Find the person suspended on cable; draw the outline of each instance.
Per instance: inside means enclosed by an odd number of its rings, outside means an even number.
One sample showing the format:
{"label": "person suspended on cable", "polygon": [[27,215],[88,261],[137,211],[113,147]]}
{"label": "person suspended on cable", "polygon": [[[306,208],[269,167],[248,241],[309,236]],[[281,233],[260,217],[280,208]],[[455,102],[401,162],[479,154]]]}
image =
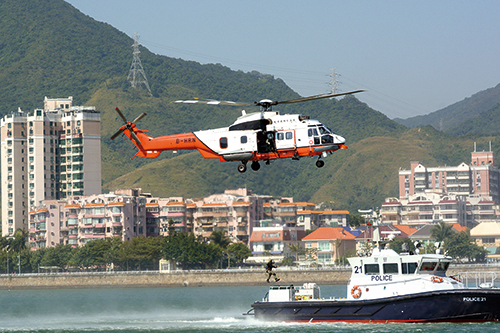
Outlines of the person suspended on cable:
{"label": "person suspended on cable", "polygon": [[273,272],[273,268],[277,268],[278,266],[275,265],[272,259],[271,258],[267,264],[266,268],[266,272],[268,275],[268,277],[266,281],[269,283],[271,281],[269,281],[272,276],[274,276],[276,282],[280,281],[279,277],[278,279],[275,272]]}

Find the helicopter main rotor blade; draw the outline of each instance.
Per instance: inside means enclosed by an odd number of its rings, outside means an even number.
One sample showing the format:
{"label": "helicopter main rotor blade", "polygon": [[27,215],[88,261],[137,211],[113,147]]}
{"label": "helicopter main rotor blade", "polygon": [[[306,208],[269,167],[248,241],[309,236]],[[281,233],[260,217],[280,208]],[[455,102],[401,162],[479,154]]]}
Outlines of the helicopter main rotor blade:
{"label": "helicopter main rotor blade", "polygon": [[110,139],[113,140],[121,134],[123,133],[123,129],[120,129],[120,130],[116,132],[116,133],[112,135]]}
{"label": "helicopter main rotor blade", "polygon": [[122,113],[118,107],[116,107],[115,111],[116,109],[116,111],[122,119],[126,125],[127,121],[125,117]]}
{"label": "helicopter main rotor blade", "polygon": [[137,136],[133,131],[130,131],[130,134],[137,143],[138,144],[139,144],[140,146],[141,142]]}
{"label": "helicopter main rotor blade", "polygon": [[273,105],[282,104],[295,103],[308,101],[313,100],[328,98],[336,97],[340,96],[349,95],[357,93],[364,92],[364,90],[355,90],[357,91],[353,91],[344,93],[331,93],[316,95],[285,101],[276,101],[271,104]]}
{"label": "helicopter main rotor blade", "polygon": [[220,105],[239,106],[246,106],[250,105],[249,103],[245,103],[229,101],[206,100],[200,100],[194,99],[196,100],[180,100],[174,101],[174,103],[193,104],[199,104],[216,105]]}
{"label": "helicopter main rotor blade", "polygon": [[139,121],[147,115],[148,114],[144,112],[141,114],[136,118],[131,122],[134,123],[135,123]]}

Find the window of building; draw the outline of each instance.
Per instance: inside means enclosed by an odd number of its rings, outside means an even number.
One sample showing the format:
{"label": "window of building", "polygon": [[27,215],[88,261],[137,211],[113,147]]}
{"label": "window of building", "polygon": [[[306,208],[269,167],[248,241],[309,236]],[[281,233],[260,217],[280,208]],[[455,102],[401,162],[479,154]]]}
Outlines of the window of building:
{"label": "window of building", "polygon": [[483,244],[486,243],[495,243],[495,238],[482,238],[482,242]]}
{"label": "window of building", "polygon": [[331,262],[332,260],[332,254],[328,252],[329,253],[318,253],[318,261],[323,262]]}
{"label": "window of building", "polygon": [[329,251],[330,249],[330,242],[319,242],[318,245],[319,250],[322,251]]}

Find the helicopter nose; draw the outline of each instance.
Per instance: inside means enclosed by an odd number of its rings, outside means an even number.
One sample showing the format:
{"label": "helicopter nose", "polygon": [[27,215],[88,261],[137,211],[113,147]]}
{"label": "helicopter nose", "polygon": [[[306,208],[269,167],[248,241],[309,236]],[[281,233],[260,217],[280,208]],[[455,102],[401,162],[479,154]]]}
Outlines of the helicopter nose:
{"label": "helicopter nose", "polygon": [[338,135],[334,135],[334,143],[337,144],[341,144],[345,143],[345,138],[342,137]]}

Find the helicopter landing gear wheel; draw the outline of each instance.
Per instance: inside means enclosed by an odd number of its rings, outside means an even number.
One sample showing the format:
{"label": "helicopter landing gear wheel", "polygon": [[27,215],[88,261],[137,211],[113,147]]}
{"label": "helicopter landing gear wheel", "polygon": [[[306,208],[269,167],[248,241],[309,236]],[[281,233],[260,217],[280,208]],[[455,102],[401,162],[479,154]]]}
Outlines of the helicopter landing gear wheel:
{"label": "helicopter landing gear wheel", "polygon": [[247,168],[245,163],[242,162],[242,163],[238,165],[238,170],[241,174],[242,173],[246,172]]}
{"label": "helicopter landing gear wheel", "polygon": [[257,171],[260,169],[260,165],[259,162],[255,161],[253,162],[252,162],[251,166],[252,170]]}
{"label": "helicopter landing gear wheel", "polygon": [[316,161],[316,165],[318,168],[322,168],[324,166],[325,162],[322,160],[318,160]]}

